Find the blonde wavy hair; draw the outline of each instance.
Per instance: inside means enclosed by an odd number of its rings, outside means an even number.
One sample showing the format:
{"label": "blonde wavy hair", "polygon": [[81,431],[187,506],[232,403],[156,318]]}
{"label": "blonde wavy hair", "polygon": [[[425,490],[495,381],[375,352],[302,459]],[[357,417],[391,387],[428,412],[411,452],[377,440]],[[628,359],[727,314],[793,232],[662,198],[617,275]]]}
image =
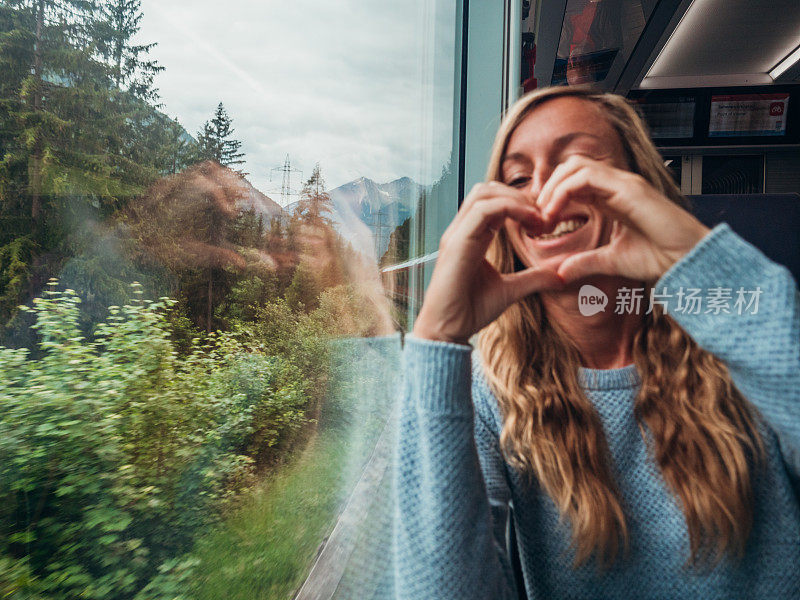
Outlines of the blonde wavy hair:
{"label": "blonde wavy hair", "polygon": [[[496,320],[480,332],[478,346],[488,382],[498,398],[504,422],[499,443],[509,464],[537,481],[571,525],[576,568],[595,556],[598,569],[609,568],[621,550],[629,551],[629,534],[620,494],[613,477],[608,448],[599,416],[579,384],[579,350],[553,320],[548,320],[538,293],[513,304]],[[633,358],[643,381],[633,411],[641,432],[665,480],[681,504],[690,537],[690,552],[686,565],[716,564],[726,552],[741,559],[752,527],[753,509],[751,470],[763,462],[764,445],[756,425],[758,414],[732,383],[725,364],[699,346],[659,305],[644,320],[633,341]],[[496,136],[486,179],[502,181],[501,164],[509,139],[519,124],[542,103],[561,97],[581,98],[598,106],[621,139],[631,170],[645,178],[657,191],[686,209],[689,203],[679,192],[636,111],[623,97],[578,87],[541,88],[521,98],[507,113]],[[499,231],[490,245],[486,258],[502,273],[513,272],[519,263],[504,229]]]}

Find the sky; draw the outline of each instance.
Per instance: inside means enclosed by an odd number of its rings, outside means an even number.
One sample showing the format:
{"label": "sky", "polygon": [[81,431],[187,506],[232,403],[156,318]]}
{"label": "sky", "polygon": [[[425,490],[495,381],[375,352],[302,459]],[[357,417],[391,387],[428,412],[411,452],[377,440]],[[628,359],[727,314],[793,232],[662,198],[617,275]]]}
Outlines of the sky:
{"label": "sky", "polygon": [[149,55],[167,69],[155,78],[165,113],[176,118],[194,136],[221,101],[230,115],[247,162],[243,167],[252,183],[279,203],[282,174],[279,169],[288,153],[293,168],[303,171],[292,175],[292,186],[298,190],[318,161],[330,189],[364,175],[380,183],[418,173],[423,140],[422,128],[423,96],[419,1],[389,2],[382,0],[339,0],[324,2],[305,0],[142,0],[143,17],[137,42],[158,42]]}

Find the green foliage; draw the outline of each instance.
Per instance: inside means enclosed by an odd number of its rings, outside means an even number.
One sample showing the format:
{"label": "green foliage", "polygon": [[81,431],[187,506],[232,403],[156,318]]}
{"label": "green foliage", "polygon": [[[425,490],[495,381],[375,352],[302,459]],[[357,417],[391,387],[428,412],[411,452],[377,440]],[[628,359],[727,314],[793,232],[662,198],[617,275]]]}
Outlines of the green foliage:
{"label": "green foliage", "polygon": [[154,44],[134,44],[141,19],[140,0],[5,0],[0,7],[0,149],[0,246],[17,255],[12,272],[0,264],[0,311],[6,322],[10,308],[23,302],[38,291],[50,275],[57,275],[65,259],[74,256],[65,240],[62,221],[65,206],[81,200],[94,206],[99,220],[111,215],[161,176],[184,168],[195,153],[195,142],[178,123],[159,112],[152,78],[162,68],[146,56]]}
{"label": "green foliage", "polygon": [[278,298],[258,308],[255,322],[249,325],[249,335],[263,345],[267,354],[293,358],[306,376],[313,376],[326,364],[327,354],[327,339],[322,324],[312,316],[299,312],[293,312],[288,301]]}
{"label": "green foliage", "polygon": [[315,312],[315,317],[319,319],[322,326],[326,331],[336,332],[340,336],[360,338],[381,335],[385,325],[380,307],[376,306],[374,299],[367,296],[356,286],[352,284],[347,284],[326,289],[319,295],[319,307]]}
{"label": "green foliage", "polygon": [[267,357],[257,354],[247,354],[239,356],[227,372],[227,388],[233,393],[242,395],[246,406],[252,407],[248,431],[239,444],[245,451],[248,456],[262,458],[282,442],[291,439],[291,434],[296,433],[306,421],[305,411],[307,399],[301,370],[287,359],[281,356]]}
{"label": "green foliage", "polygon": [[[116,600],[174,600],[182,597],[197,574],[197,560],[188,555],[199,534],[234,509],[262,471],[289,456],[320,416],[329,378],[329,332],[368,333],[370,324],[347,320],[343,303],[369,309],[344,287],[319,296],[345,279],[346,246],[331,230],[330,201],[318,166],[304,188],[302,209],[291,223],[239,210],[244,180],[230,171],[209,163],[186,169],[198,156],[198,145],[178,122],[160,112],[152,77],[162,68],[147,57],[152,44],[134,44],[142,16],[140,0],[0,0],[0,295],[0,318],[12,340],[0,350],[0,598],[38,600],[109,598]],[[233,138],[232,123],[221,103],[200,137],[203,149],[224,165],[242,164],[241,143]],[[286,571],[295,579],[320,537],[318,527],[301,532],[304,556]],[[287,494],[271,514],[273,537],[295,520],[292,515],[275,516],[296,501]],[[60,291],[55,282],[39,293],[53,273],[70,289]],[[180,300],[143,301],[145,288],[148,296],[178,295]],[[330,515],[334,503],[327,496],[316,503]],[[338,476],[332,462],[326,478]],[[210,333],[221,326],[231,333]]]}
{"label": "green foliage", "polygon": [[290,307],[296,310],[312,310],[318,306],[318,299],[320,290],[313,273],[306,263],[301,262],[297,267],[295,271],[291,282],[286,292],[286,299]]}
{"label": "green foliage", "polygon": [[310,443],[298,457],[258,486],[235,513],[200,539],[192,554],[196,561],[194,572],[177,591],[182,592],[184,600],[216,600],[223,598],[230,600],[284,600],[292,597],[309,571],[320,543],[330,531],[348,491],[341,484],[341,472],[347,453],[348,438],[340,431],[331,430]]}
{"label": "green foliage", "polygon": [[246,333],[242,331],[241,336],[252,341],[263,349],[264,354],[282,357],[296,367],[301,377],[299,384],[301,393],[307,400],[309,408],[314,413],[321,402],[328,382],[329,348],[329,339],[323,323],[318,316],[293,311],[285,299],[279,298],[266,303],[257,310],[255,322],[247,325]]}
{"label": "green foliage", "polygon": [[37,246],[30,236],[21,236],[8,243],[0,248],[0,318],[4,323],[11,316],[20,298],[26,289],[31,275],[33,258]]}
{"label": "green foliage", "polygon": [[39,585],[37,579],[32,576],[26,560],[16,560],[8,557],[0,556],[0,598],[7,600],[46,600],[45,597],[39,594]]}
{"label": "green foliage", "polygon": [[237,323],[242,324],[246,322],[251,323],[257,321],[259,311],[262,306],[280,296],[278,277],[270,272],[259,276],[244,277],[235,283],[216,311],[216,316],[228,324]]}
{"label": "green foliage", "polygon": [[[110,307],[107,321],[98,325],[92,338],[83,337],[79,324],[79,299],[71,290],[57,291],[54,282],[44,296],[35,300],[30,310],[39,339],[40,358],[32,359],[26,349],[0,348],[0,584],[22,599],[28,591],[60,598],[132,598],[152,582],[143,598],[154,598],[187,576],[190,566],[176,559],[189,549],[197,532],[210,524],[242,491],[252,485],[254,465],[274,448],[288,443],[306,421],[309,383],[324,377],[316,343],[297,339],[318,332],[306,321],[291,335],[277,326],[263,331],[281,336],[271,346],[256,339],[237,341],[232,335],[216,334],[192,341],[186,354],[178,355],[171,338],[165,309],[174,301],[149,302],[138,299],[126,305]],[[134,286],[134,296],[141,296],[140,287]]]}
{"label": "green foliage", "polygon": [[[193,577],[183,579],[186,585],[175,590],[195,600],[253,600],[283,600],[292,597],[307,575],[318,552],[320,541],[330,532],[373,450],[393,407],[398,383],[399,337],[375,339],[340,339],[330,344],[330,384],[315,436],[304,449],[250,492],[237,509],[200,538],[191,554],[195,568]],[[382,526],[390,522],[391,501],[386,488],[391,479],[387,472],[370,508],[364,515],[354,553],[350,558],[345,583],[352,586],[339,588],[336,595],[344,598],[383,597],[364,593],[391,572],[376,573],[363,567],[380,563],[390,537]]]}

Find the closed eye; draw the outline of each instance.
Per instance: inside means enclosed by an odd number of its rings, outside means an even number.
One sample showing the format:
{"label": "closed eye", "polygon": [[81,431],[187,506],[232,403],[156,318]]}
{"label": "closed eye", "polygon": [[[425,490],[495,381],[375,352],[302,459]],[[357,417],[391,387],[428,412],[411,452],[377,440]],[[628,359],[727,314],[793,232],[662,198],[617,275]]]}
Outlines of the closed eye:
{"label": "closed eye", "polygon": [[562,160],[574,155],[583,156],[590,159],[599,161],[604,159],[610,156],[606,153],[601,153],[589,151],[572,151],[565,153]]}
{"label": "closed eye", "polygon": [[518,178],[513,178],[506,184],[512,187],[522,187],[527,184],[531,177],[516,177]]}

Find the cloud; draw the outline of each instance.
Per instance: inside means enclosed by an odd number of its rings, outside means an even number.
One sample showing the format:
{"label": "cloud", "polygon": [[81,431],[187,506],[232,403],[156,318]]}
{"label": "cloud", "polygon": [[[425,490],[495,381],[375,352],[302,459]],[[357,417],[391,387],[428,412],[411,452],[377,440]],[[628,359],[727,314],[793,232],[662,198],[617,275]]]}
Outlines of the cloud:
{"label": "cloud", "polygon": [[[226,105],[247,158],[246,168],[255,186],[278,199],[281,173],[269,178],[272,168],[282,165],[286,153],[306,177],[318,161],[331,188],[362,175],[382,182],[405,175],[419,179],[427,171],[439,173],[441,165],[421,167],[421,157],[433,155],[428,162],[440,163],[446,160],[450,143],[452,98],[448,88],[453,78],[445,72],[433,81],[431,57],[424,54],[423,35],[429,34],[418,0],[394,3],[376,0],[342,0],[338,2],[294,1],[210,0],[143,0],[142,42],[158,42],[151,53],[166,69],[156,80],[167,113],[178,118],[191,133],[198,131],[220,101]],[[434,48],[447,50],[447,30],[443,39],[438,33]]]}

